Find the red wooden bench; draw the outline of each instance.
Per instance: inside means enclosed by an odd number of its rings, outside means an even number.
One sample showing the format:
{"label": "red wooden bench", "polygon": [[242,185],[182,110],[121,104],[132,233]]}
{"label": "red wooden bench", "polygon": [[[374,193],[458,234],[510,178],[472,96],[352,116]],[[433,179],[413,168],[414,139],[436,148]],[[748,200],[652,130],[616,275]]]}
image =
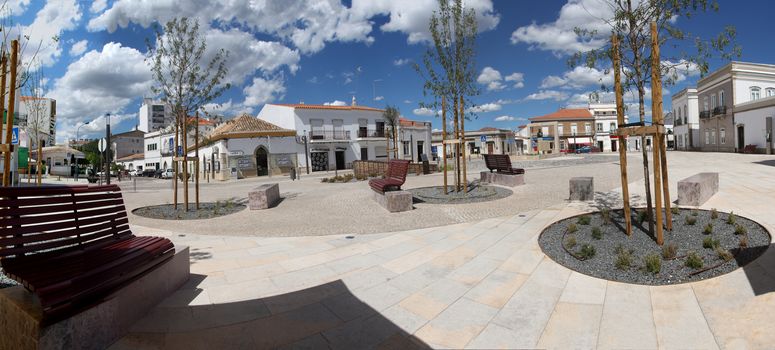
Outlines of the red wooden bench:
{"label": "red wooden bench", "polygon": [[370,188],[379,193],[383,193],[387,191],[396,190],[400,190],[405,181],[409,167],[410,161],[406,160],[388,160],[388,166],[385,177],[384,179],[373,179],[369,181]]}
{"label": "red wooden bench", "polygon": [[512,168],[512,166],[509,155],[484,154],[485,163],[486,167],[491,171],[489,172],[497,171],[498,173],[511,174],[515,175],[518,174],[523,174],[525,173],[524,169],[520,168]]}
{"label": "red wooden bench", "polygon": [[136,237],[129,229],[127,215],[121,192],[117,185],[102,186],[0,187],[0,265],[7,276],[18,282],[37,297],[43,309],[43,322],[50,323],[75,314],[99,302],[102,298],[126,283],[137,278],[173,256],[175,247],[169,239],[157,237]]}

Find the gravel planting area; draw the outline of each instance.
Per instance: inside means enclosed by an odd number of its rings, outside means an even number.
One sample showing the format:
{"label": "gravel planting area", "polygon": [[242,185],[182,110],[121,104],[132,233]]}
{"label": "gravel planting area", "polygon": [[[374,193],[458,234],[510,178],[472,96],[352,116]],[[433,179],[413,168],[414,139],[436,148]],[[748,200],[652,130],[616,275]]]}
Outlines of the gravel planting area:
{"label": "gravel planting area", "polygon": [[9,287],[17,285],[18,284],[14,281],[8,278],[3,274],[2,269],[0,269],[0,289]]}
{"label": "gravel planting area", "polygon": [[664,245],[660,248],[648,233],[647,222],[639,223],[639,216],[645,216],[645,209],[634,209],[632,213],[633,231],[631,238],[626,235],[622,210],[609,211],[610,223],[606,224],[603,212],[590,213],[558,221],[546,228],[539,238],[539,243],[545,254],[560,264],[578,272],[604,279],[628,283],[651,285],[661,285],[676,284],[706,279],[730,272],[754,260],[768,248],[771,238],[767,230],[754,221],[731,214],[706,210],[680,209],[673,217],[673,231],[664,230]]}
{"label": "gravel planting area", "polygon": [[435,204],[459,204],[483,202],[505,198],[513,194],[513,191],[502,187],[473,184],[469,187],[468,192],[456,192],[452,191],[453,187],[448,187],[449,193],[445,195],[443,186],[436,186],[416,188],[407,190],[413,195],[415,202]]}
{"label": "gravel planting area", "polygon": [[189,205],[189,211],[184,211],[184,205],[178,203],[178,208],[174,209],[172,204],[168,204],[142,207],[132,210],[135,215],[156,219],[173,220],[186,220],[209,219],[236,213],[245,209],[246,205],[241,202],[226,201],[222,202],[210,202],[200,203],[200,209],[195,211],[193,203]]}

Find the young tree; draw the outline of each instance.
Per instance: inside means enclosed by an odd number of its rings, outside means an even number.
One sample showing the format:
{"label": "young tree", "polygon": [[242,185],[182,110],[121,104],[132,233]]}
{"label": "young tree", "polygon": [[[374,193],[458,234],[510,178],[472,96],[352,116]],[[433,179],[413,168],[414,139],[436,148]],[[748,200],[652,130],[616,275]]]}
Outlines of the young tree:
{"label": "young tree", "polygon": [[[187,143],[190,127],[188,120],[189,116],[202,109],[204,105],[221,96],[224,91],[230,88],[230,84],[222,82],[228,71],[226,64],[229,53],[221,48],[208,62],[204,62],[206,43],[200,30],[199,21],[184,17],[170,20],[163,28],[155,26],[155,43],[147,42],[148,50],[147,61],[150,65],[155,84],[152,89],[153,93],[160,96],[163,101],[171,106],[175,120],[176,132],[176,148],[180,145],[183,149],[183,178],[185,182],[184,193],[185,209],[188,210],[188,182]],[[177,209],[177,196],[178,162],[174,162],[175,178],[174,202]]]}
{"label": "young tree", "polygon": [[397,142],[398,130],[400,114],[399,110],[393,106],[387,106],[383,113],[383,117],[386,122],[386,126],[389,128],[390,132],[386,133],[386,137],[388,145],[388,148],[390,148],[390,138],[394,139],[393,140],[393,158],[397,160],[398,151],[397,146],[398,146]]}
{"label": "young tree", "polygon": [[[646,112],[645,108],[646,88],[651,81],[651,46],[650,23],[656,21],[661,47],[668,42],[675,56],[671,57],[662,52],[661,67],[664,85],[670,86],[677,82],[680,72],[695,69],[702,75],[707,74],[709,67],[708,61],[717,51],[725,61],[740,55],[740,47],[734,44],[736,33],[734,27],[727,26],[718,36],[709,40],[705,40],[676,26],[677,20],[690,18],[701,12],[718,11],[718,3],[714,0],[602,0],[610,9],[613,17],[600,19],[608,24],[613,34],[621,39],[620,54],[623,91],[634,91],[638,99],[638,111],[639,121],[645,123]],[[613,56],[610,44],[590,51],[574,53],[568,62],[570,67],[585,66],[591,68],[604,67],[608,72]],[[644,178],[649,220],[649,231],[653,233],[652,206],[649,175],[648,155],[645,146],[645,136],[641,136],[641,147],[643,156]],[[583,41],[591,41],[611,34],[576,28],[576,33],[580,35]],[[682,49],[686,46],[694,46],[694,53]],[[603,84],[602,89],[611,89]],[[685,43],[690,40],[693,45]]]}
{"label": "young tree", "polygon": [[[25,127],[27,134],[32,136],[29,145],[30,151],[37,148],[37,158],[36,162],[37,174],[36,184],[40,185],[41,181],[41,176],[42,144],[41,139],[43,135],[43,129],[48,130],[49,126],[46,114],[46,108],[47,102],[43,95],[43,88],[42,83],[44,78],[39,64],[26,73],[26,83],[23,88],[24,92],[28,97],[20,102],[25,104],[27,115],[27,122]],[[30,178],[30,174],[28,174],[28,183]]]}
{"label": "young tree", "polygon": [[[464,119],[468,118],[462,105],[474,106],[471,97],[479,95],[480,91],[475,81],[476,77],[475,57],[476,53],[477,23],[474,9],[465,9],[462,0],[439,0],[439,10],[434,12],[430,20],[429,28],[434,45],[428,49],[424,55],[422,66],[415,63],[414,68],[425,81],[423,87],[424,96],[432,95],[433,101],[429,103],[421,103],[420,106],[435,111],[441,107],[442,96],[449,103],[452,114],[454,140],[464,138]],[[461,160],[465,163],[465,148],[456,143],[455,152],[456,173],[455,188],[457,192],[468,186],[462,182],[460,166]]]}

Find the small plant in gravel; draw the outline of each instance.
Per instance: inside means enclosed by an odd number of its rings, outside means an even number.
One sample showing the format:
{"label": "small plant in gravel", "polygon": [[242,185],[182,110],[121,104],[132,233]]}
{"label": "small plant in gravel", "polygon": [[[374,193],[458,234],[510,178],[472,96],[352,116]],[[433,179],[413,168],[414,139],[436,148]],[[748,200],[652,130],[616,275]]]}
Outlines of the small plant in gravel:
{"label": "small plant in gravel", "polygon": [[216,201],[215,205],[213,209],[213,213],[214,215],[218,215],[218,210],[220,206],[220,201]]}
{"label": "small plant in gravel", "polygon": [[583,225],[589,225],[591,221],[591,217],[588,215],[583,215],[577,218],[579,219],[577,220],[578,224]]}
{"label": "small plant in gravel", "polygon": [[597,226],[595,226],[592,228],[591,235],[594,239],[599,240],[602,238],[603,234],[602,230]]}
{"label": "small plant in gravel", "polygon": [[736,217],[734,213],[735,212],[730,212],[727,217],[726,223],[730,225],[734,225],[736,222]]}
{"label": "small plant in gravel", "polygon": [[345,174],[343,178],[344,182],[350,182],[354,177],[354,175],[352,174]]}
{"label": "small plant in gravel", "polygon": [[378,173],[374,172],[370,172],[368,176],[371,178],[374,178],[379,176]]}
{"label": "small plant in gravel", "polygon": [[742,235],[740,238],[739,243],[739,247],[742,248],[746,248],[748,245],[748,236],[746,235]]}
{"label": "small plant in gravel", "polygon": [[321,177],[321,182],[324,183],[328,183],[329,181],[329,179],[325,177],[323,177],[322,179]]}
{"label": "small plant in gravel", "polygon": [[344,177],[342,175],[338,175],[334,177],[334,182],[342,182],[344,181]]}
{"label": "small plant in gravel", "polygon": [[611,223],[611,218],[610,209],[607,208],[603,208],[600,213],[601,217],[602,220],[605,225],[607,225]]}
{"label": "small plant in gravel", "polygon": [[235,205],[234,204],[231,200],[227,200],[225,204],[225,208],[228,209],[233,209],[231,208]]}
{"label": "small plant in gravel", "polygon": [[697,221],[696,217],[692,216],[687,216],[685,219],[685,224],[688,225],[695,225],[696,221]]}
{"label": "small plant in gravel", "polygon": [[644,259],[644,263],[646,271],[653,274],[658,274],[661,269],[661,257],[657,254],[653,253],[645,256]]}
{"label": "small plant in gravel", "polygon": [[355,177],[355,179],[359,181],[363,181],[367,179],[367,176],[363,174],[356,174]]}
{"label": "small plant in gravel", "polygon": [[575,223],[570,223],[567,228],[567,232],[570,233],[575,233],[578,229],[578,228]]}
{"label": "small plant in gravel", "polygon": [[699,213],[698,210],[694,209],[691,212],[691,216],[698,216]]}
{"label": "small plant in gravel", "polygon": [[703,259],[696,253],[692,251],[687,254],[685,265],[686,266],[690,268],[697,269],[702,268],[704,263],[703,264]]}
{"label": "small plant in gravel", "polygon": [[737,235],[746,235],[747,233],[747,229],[745,226],[738,224],[736,224],[734,234]]}
{"label": "small plant in gravel", "polygon": [[580,249],[578,253],[577,252],[578,256],[585,260],[592,258],[596,254],[596,250],[595,247],[589,244],[583,244]]}
{"label": "small plant in gravel", "polygon": [[715,251],[720,260],[726,261],[730,261],[734,256],[726,249],[720,248],[722,247],[716,247]]}
{"label": "small plant in gravel", "polygon": [[662,249],[662,257],[666,260],[675,258],[677,254],[677,246],[673,243],[669,243],[665,245],[664,245]]}
{"label": "small plant in gravel", "polygon": [[711,219],[715,219],[714,220],[718,218],[718,212],[716,208],[712,208],[711,211]]}
{"label": "small plant in gravel", "polygon": [[637,220],[639,224],[643,224],[643,222],[645,222],[648,216],[646,209],[639,209],[637,212]]}
{"label": "small plant in gravel", "polygon": [[720,241],[711,237],[705,237],[703,240],[703,248],[710,249],[715,249],[720,246]]}
{"label": "small plant in gravel", "polygon": [[577,242],[575,236],[567,236],[567,237],[565,240],[565,246],[567,249],[571,249],[575,247],[577,244]]}
{"label": "small plant in gravel", "polygon": [[615,261],[615,267],[621,270],[625,270],[631,267],[633,258],[632,255],[633,251],[625,249],[622,245],[618,245],[615,249],[616,256]]}
{"label": "small plant in gravel", "polygon": [[677,205],[673,205],[670,210],[673,215],[680,215],[680,209]]}
{"label": "small plant in gravel", "polygon": [[709,235],[709,234],[713,233],[713,227],[712,223],[708,223],[703,229],[703,234]]}

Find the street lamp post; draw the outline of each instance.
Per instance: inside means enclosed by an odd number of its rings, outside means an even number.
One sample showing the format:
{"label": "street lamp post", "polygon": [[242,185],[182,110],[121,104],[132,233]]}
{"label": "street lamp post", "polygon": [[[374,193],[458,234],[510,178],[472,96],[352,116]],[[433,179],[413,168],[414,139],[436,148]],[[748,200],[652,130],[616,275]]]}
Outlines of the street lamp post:
{"label": "street lamp post", "polygon": [[110,165],[111,159],[110,155],[111,151],[110,126],[110,113],[106,113],[106,141],[105,160],[106,158],[105,164],[106,184],[110,185]]}
{"label": "street lamp post", "polygon": [[[77,127],[76,132],[76,137],[75,142],[77,143],[79,139],[79,128],[89,124],[89,122],[86,122]],[[79,166],[76,157],[76,166],[75,177],[76,181],[78,181],[79,175]]]}
{"label": "street lamp post", "polygon": [[305,129],[303,132],[302,139],[304,143],[305,151],[305,155],[306,173],[309,174],[310,172],[309,161],[308,144],[307,133]]}

